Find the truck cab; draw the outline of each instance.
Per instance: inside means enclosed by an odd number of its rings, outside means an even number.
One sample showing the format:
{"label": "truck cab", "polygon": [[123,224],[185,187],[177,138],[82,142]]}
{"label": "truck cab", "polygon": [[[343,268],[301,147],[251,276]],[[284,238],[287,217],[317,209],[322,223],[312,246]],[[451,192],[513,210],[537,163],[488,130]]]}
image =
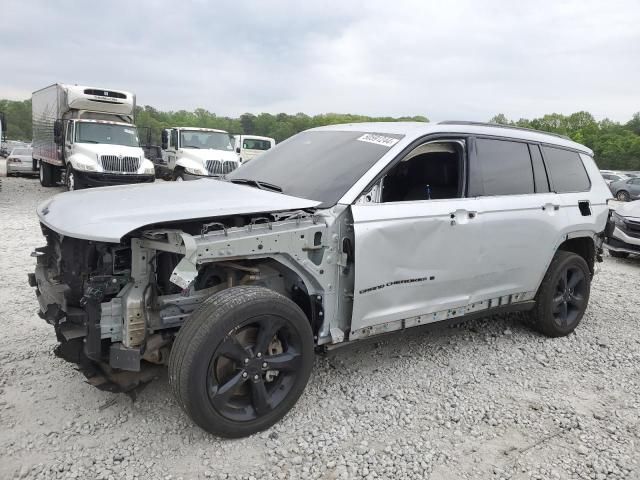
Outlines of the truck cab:
{"label": "truck cab", "polygon": [[65,136],[59,140],[64,161],[67,166],[65,173],[65,183],[70,191],[90,186],[111,185],[125,183],[153,182],[155,171],[153,164],[146,158],[140,146],[136,127],[130,123],[88,119],[72,119],[63,122],[62,132]]}
{"label": "truck cab", "polygon": [[245,163],[253,159],[259,155],[275,146],[275,139],[268,137],[252,135],[234,135],[235,145],[235,149],[240,158],[240,163]]}
{"label": "truck cab", "polygon": [[70,191],[88,187],[151,182],[155,181],[155,169],[153,163],[145,158],[133,120],[136,96],[129,92],[75,85],[55,84],[32,93],[33,142],[33,164],[39,171],[40,181],[43,186],[53,186],[62,181]]}
{"label": "truck cab", "polygon": [[175,181],[192,180],[207,177],[219,177],[235,170],[240,164],[238,155],[234,150],[234,145],[232,136],[224,130],[190,127],[176,127],[162,131],[162,150],[163,160]]}

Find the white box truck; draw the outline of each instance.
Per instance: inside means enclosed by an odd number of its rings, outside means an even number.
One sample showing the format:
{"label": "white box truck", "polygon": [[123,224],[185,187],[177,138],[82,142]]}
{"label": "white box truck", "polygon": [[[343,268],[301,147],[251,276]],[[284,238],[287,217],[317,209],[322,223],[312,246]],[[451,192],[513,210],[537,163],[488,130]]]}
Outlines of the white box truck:
{"label": "white box truck", "polygon": [[47,188],[62,180],[70,191],[90,186],[100,186],[152,182],[156,179],[153,163],[144,157],[144,153],[140,145],[137,130],[133,122],[135,96],[130,92],[76,85],[54,84],[32,93],[33,149],[34,165],[38,165],[41,184]]}
{"label": "white box truck", "polygon": [[232,136],[224,130],[190,127],[176,127],[162,130],[162,150],[163,162],[172,178],[177,181],[190,180],[207,177],[218,177],[228,174],[239,166],[239,158],[234,149],[234,144]]}
{"label": "white box truck", "polygon": [[236,153],[239,155],[241,163],[245,163],[253,159],[259,155],[275,146],[275,139],[268,137],[252,135],[234,135]]}

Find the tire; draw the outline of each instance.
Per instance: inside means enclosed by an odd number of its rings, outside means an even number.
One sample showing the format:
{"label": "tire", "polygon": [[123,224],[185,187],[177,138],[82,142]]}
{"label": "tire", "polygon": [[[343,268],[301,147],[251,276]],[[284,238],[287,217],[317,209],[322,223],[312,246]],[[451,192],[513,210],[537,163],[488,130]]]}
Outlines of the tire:
{"label": "tire", "polygon": [[630,194],[626,191],[622,190],[616,193],[616,198],[617,200],[626,202],[630,201]]}
{"label": "tire", "polygon": [[51,164],[41,161],[40,160],[39,174],[40,184],[44,187],[51,187],[55,186],[55,173],[54,168]]}
{"label": "tire", "polygon": [[617,258],[622,258],[622,259],[630,257],[628,252],[621,252],[612,250],[608,250],[609,253],[612,257]]}
{"label": "tire", "polygon": [[184,170],[183,172],[182,167],[175,167],[177,168],[173,170],[172,177],[173,181],[185,181],[184,174]]}
{"label": "tire", "polygon": [[169,359],[169,383],[178,402],[190,418],[205,431],[224,437],[243,437],[268,428],[282,418],[294,405],[304,390],[312,369],[314,358],[313,334],[308,319],[300,308],[288,298],[266,288],[253,286],[238,286],[221,291],[208,298],[188,319],[177,334]]}
{"label": "tire", "polygon": [[586,309],[589,299],[591,279],[591,273],[585,260],[575,253],[559,250],[555,255],[540,286],[536,299],[536,305],[532,311],[532,318],[535,328],[545,335],[551,337],[558,337],[565,336],[573,332],[580,322]]}
{"label": "tire", "polygon": [[84,184],[79,180],[71,164],[68,164],[67,166],[65,178],[65,183],[68,191],[80,190],[84,188]]}

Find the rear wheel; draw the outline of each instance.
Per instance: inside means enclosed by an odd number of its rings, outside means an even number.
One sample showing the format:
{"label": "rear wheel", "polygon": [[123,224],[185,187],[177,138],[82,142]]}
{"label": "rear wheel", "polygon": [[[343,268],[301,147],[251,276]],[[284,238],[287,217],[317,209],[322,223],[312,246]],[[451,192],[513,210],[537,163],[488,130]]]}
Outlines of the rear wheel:
{"label": "rear wheel", "polygon": [[39,176],[40,182],[43,187],[50,187],[55,186],[55,167],[48,163],[44,162],[41,159],[39,167]]}
{"label": "rear wheel", "polygon": [[617,200],[627,202],[630,200],[630,195],[627,191],[621,190],[616,195]]}
{"label": "rear wheel", "polygon": [[536,306],[532,312],[536,328],[544,334],[551,337],[558,337],[570,334],[579,325],[587,306],[590,292],[591,274],[585,259],[574,253],[560,250],[555,255],[540,287],[536,301]]}
{"label": "rear wheel", "polygon": [[246,286],[229,288],[210,297],[189,318],[178,334],[172,349],[169,364],[169,382],[178,401],[187,414],[202,428],[212,433],[227,437],[242,437],[266,429],[282,418],[294,405],[306,386],[314,360],[314,348],[312,331],[307,318],[297,305],[282,295],[261,287]]}

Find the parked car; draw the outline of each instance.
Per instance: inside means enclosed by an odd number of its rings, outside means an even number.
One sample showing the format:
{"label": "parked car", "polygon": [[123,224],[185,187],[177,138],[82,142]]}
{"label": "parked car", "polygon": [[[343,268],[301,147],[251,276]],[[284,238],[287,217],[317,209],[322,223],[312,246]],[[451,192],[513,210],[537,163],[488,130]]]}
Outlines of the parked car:
{"label": "parked car", "polygon": [[7,175],[17,174],[38,175],[38,172],[34,170],[32,166],[33,162],[32,157],[32,149],[27,147],[13,148],[7,159]]}
{"label": "parked car", "polygon": [[629,176],[623,174],[619,174],[611,172],[601,172],[602,176],[605,180],[607,184],[612,184],[610,183],[615,182],[629,178]]}
{"label": "parked car", "polygon": [[606,232],[605,245],[612,257],[625,258],[632,254],[640,254],[640,201],[635,201],[620,205],[612,215]]}
{"label": "parked car", "polygon": [[91,383],[107,390],[129,389],[149,379],[146,368],[151,364],[168,365],[169,382],[181,408],[203,429],[222,436],[241,437],[272,426],[295,404],[309,379],[316,349],[326,350],[385,333],[437,322],[456,322],[500,312],[525,311],[543,334],[553,337],[568,335],[577,327],[587,306],[595,261],[600,261],[610,193],[593,160],[591,150],[564,137],[512,127],[464,122],[433,123],[375,123],[334,125],[301,132],[227,175],[226,180],[204,179],[190,184],[170,182],[59,194],[37,207],[47,245],[33,252],[38,262],[28,281],[36,290],[41,316],[54,327],[60,344],[58,354],[90,371]]}
{"label": "parked car", "polygon": [[640,178],[636,177],[627,177],[609,184],[611,192],[617,200],[623,201],[627,201],[640,199]]}

